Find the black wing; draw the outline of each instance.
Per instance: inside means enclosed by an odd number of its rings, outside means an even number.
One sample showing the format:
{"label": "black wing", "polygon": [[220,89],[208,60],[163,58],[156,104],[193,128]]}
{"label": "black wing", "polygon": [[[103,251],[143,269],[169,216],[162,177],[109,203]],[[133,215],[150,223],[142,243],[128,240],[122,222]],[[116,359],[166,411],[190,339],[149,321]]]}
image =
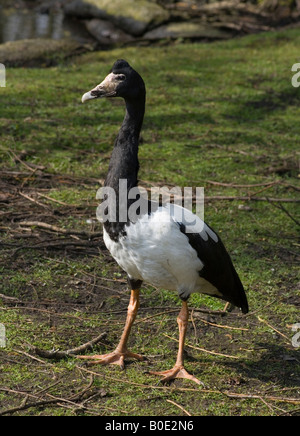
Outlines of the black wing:
{"label": "black wing", "polygon": [[[223,243],[218,235],[216,235],[218,239],[212,239],[208,232],[206,239],[199,233],[186,233],[184,224],[180,224],[180,230],[188,237],[190,245],[196,250],[199,258],[204,265],[203,269],[198,274],[210,283],[222,294],[222,298],[227,301],[240,308],[244,314],[249,311],[248,303],[244,288],[238,275],[234,267],[231,259]],[[208,225],[207,227],[214,233],[215,233]]]}

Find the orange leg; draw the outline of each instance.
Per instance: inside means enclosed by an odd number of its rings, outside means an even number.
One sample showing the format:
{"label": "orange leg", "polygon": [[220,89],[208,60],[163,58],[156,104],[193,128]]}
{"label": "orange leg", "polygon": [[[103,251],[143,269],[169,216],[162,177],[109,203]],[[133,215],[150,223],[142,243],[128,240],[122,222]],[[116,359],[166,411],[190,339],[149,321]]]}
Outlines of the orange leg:
{"label": "orange leg", "polygon": [[184,349],[184,345],[186,334],[187,327],[188,323],[189,312],[187,302],[183,301],[181,310],[178,316],[177,321],[179,329],[179,346],[176,363],[172,369],[165,371],[158,372],[152,371],[149,373],[156,375],[163,376],[162,382],[168,382],[177,378],[183,378],[192,380],[198,384],[203,384],[197,378],[187,372],[184,367],[184,355],[183,357]]}
{"label": "orange leg", "polygon": [[129,304],[126,322],[120,341],[118,345],[114,351],[108,354],[101,355],[85,356],[77,356],[78,358],[83,359],[91,360],[90,364],[115,364],[120,365],[121,368],[124,369],[124,362],[125,358],[134,358],[140,360],[144,360],[143,356],[128,351],[127,346],[128,339],[130,334],[131,328],[134,322],[138,311],[139,305],[139,290],[132,290]]}

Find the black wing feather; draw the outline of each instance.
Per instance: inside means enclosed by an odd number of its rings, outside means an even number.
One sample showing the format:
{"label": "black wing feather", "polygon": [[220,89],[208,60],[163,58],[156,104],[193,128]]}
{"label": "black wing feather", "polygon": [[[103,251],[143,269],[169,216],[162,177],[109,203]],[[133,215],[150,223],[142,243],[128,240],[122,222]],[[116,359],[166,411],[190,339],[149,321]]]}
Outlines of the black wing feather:
{"label": "black wing feather", "polygon": [[243,313],[247,313],[249,310],[248,303],[244,288],[238,275],[235,269],[231,259],[223,243],[218,235],[218,242],[214,241],[209,235],[207,240],[203,239],[200,234],[188,233],[185,232],[185,226],[180,223],[180,230],[188,237],[190,245],[196,250],[199,258],[204,265],[203,269],[199,273],[199,275],[209,282],[221,293],[224,300],[229,302],[238,307],[240,307]]}

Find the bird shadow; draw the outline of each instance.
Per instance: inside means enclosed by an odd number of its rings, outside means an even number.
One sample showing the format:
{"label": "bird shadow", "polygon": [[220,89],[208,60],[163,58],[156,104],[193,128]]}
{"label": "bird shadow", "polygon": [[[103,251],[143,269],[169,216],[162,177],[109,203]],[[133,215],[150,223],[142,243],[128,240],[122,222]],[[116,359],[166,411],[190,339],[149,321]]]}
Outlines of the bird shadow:
{"label": "bird shadow", "polygon": [[255,343],[255,348],[260,350],[260,356],[258,359],[250,358],[238,360],[224,360],[222,363],[223,366],[232,370],[236,373],[240,375],[241,379],[245,381],[247,380],[254,383],[258,382],[266,384],[271,383],[282,388],[287,388],[300,387],[300,356],[299,351],[288,346],[266,343]]}

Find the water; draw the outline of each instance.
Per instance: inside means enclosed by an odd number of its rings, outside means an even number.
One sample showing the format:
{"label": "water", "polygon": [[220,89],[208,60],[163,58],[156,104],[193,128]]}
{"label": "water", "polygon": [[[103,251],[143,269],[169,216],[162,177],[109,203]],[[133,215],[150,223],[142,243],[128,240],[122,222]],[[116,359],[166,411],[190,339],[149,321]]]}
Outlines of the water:
{"label": "water", "polygon": [[70,36],[78,40],[86,39],[88,36],[87,32],[84,27],[79,21],[64,17],[64,13],[60,10],[47,14],[38,12],[33,10],[19,9],[0,9],[0,43],[24,39],[39,38],[48,38],[57,40]]}

